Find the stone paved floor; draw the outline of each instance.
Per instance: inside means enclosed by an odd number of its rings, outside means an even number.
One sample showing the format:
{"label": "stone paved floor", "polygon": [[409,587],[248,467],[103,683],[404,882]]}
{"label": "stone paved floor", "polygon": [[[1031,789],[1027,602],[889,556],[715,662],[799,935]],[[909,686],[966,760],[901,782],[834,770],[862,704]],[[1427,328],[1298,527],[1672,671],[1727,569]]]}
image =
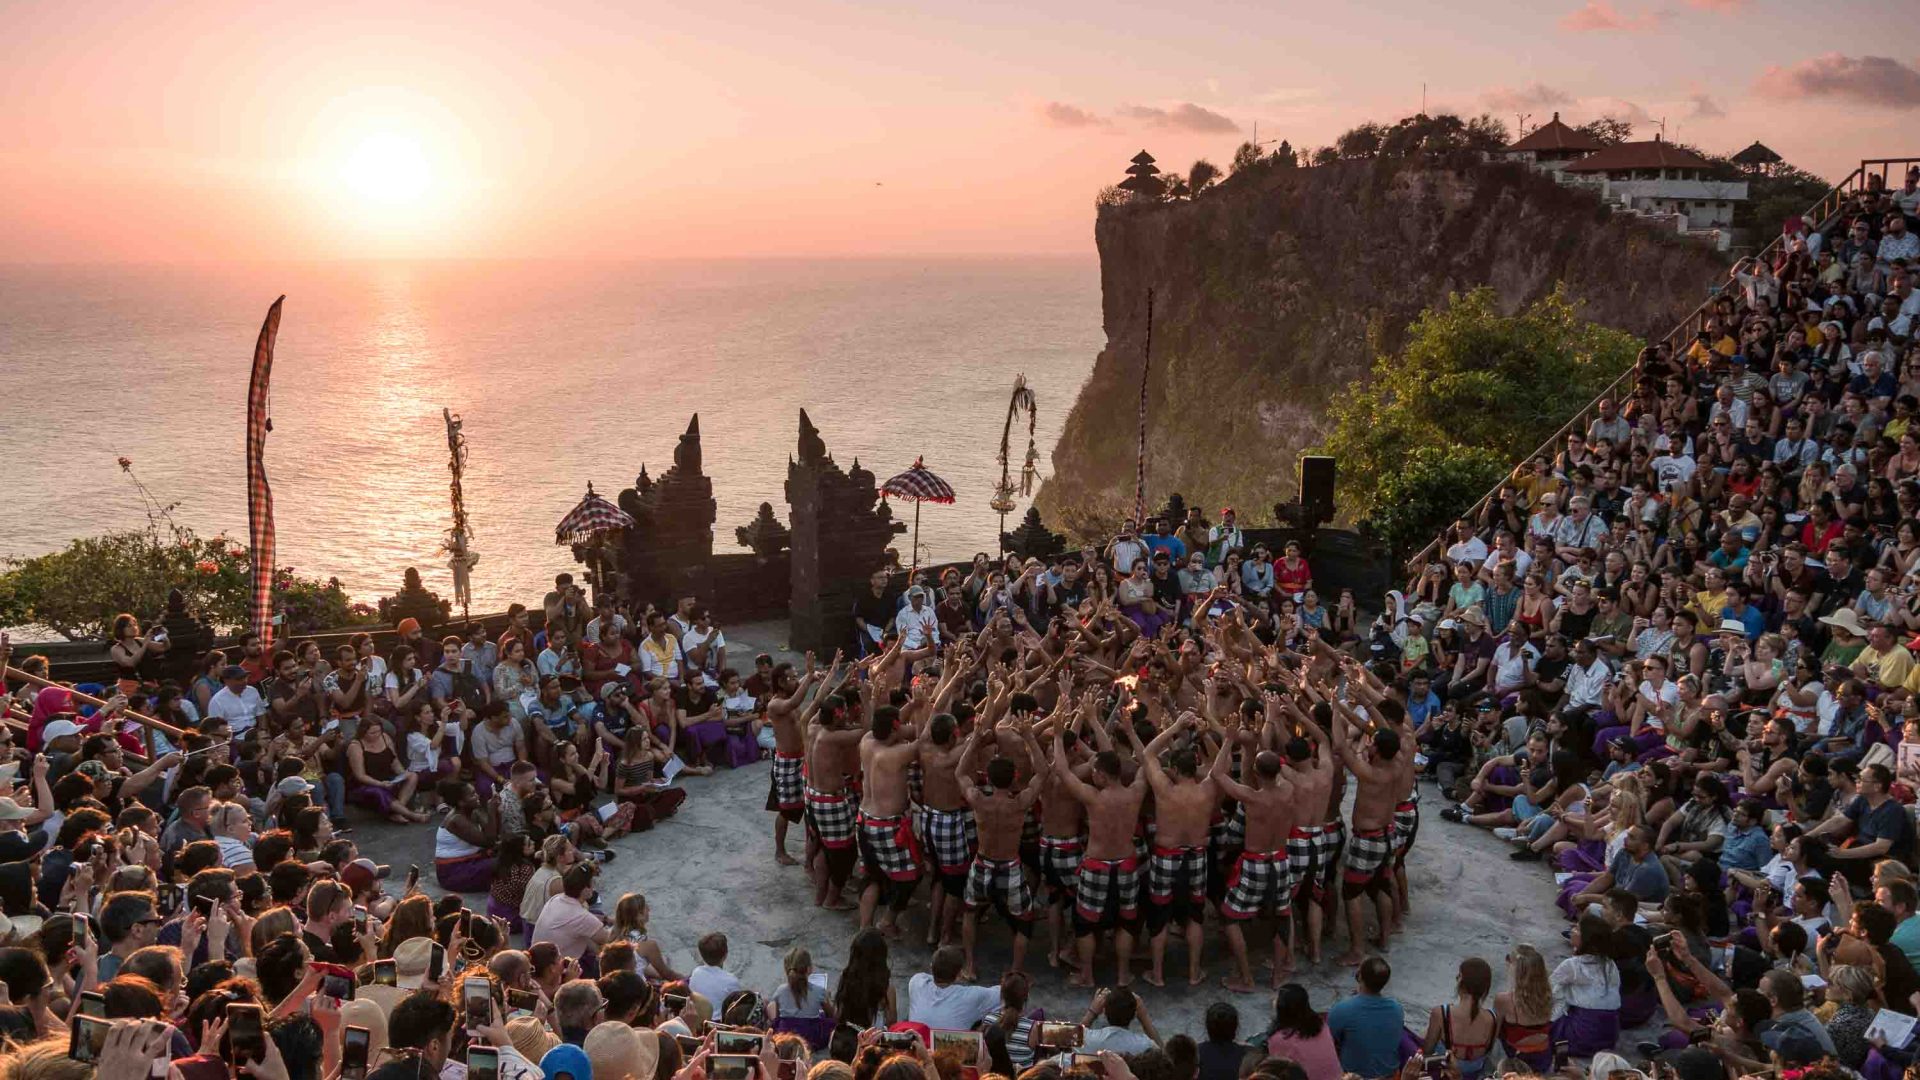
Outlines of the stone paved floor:
{"label": "stone paved floor", "polygon": [[[682,972],[697,963],[693,942],[706,931],[727,932],[732,947],[728,965],[748,986],[771,992],[781,981],[781,958],[794,944],[808,947],[818,969],[837,979],[854,923],[853,915],[815,909],[804,870],[776,865],[772,859],[771,816],[764,811],[768,765],[761,765],[684,781],[690,796],[677,816],[651,832],[622,839],[602,878],[607,905],[627,890],[645,892],[654,911],[652,931]],[[1485,832],[1438,820],[1438,793],[1423,784],[1423,825],[1410,864],[1413,909],[1406,931],[1392,943],[1393,993],[1407,1006],[1410,1025],[1423,1028],[1425,1011],[1450,996],[1459,959],[1472,954],[1489,960],[1501,981],[1506,950],[1515,942],[1532,942],[1554,963],[1567,954],[1550,875],[1538,864],[1515,864],[1505,856],[1511,849]],[[1231,1000],[1241,1011],[1243,1035],[1261,1030],[1271,1012],[1268,992],[1234,996],[1217,985],[1229,962],[1224,943],[1210,922],[1204,959],[1210,983],[1193,989],[1186,986],[1184,947],[1168,945],[1169,986],[1158,990],[1138,983],[1164,1035],[1201,1032],[1201,1016],[1212,1001]],[[421,863],[424,885],[432,888],[431,827],[382,824],[356,812],[354,836],[364,855],[393,865],[396,888],[409,863]],[[784,623],[728,628],[730,659],[744,669],[758,651],[778,652]],[[1057,1014],[1083,1010],[1088,993],[1065,986],[1064,974],[1039,966],[1033,1002]],[[1295,972],[1321,1010],[1351,991],[1351,971],[1329,963]],[[1008,959],[1008,935],[998,923],[983,923],[980,960],[982,979],[996,980]],[[928,949],[910,942],[894,948],[896,991],[904,1009],[906,977],[925,968]],[[906,916],[913,937],[925,932],[927,908],[921,901]],[[1096,961],[1096,978],[1111,980],[1112,960],[1104,955]],[[1268,946],[1265,935],[1255,932],[1249,945],[1257,959]],[[801,828],[794,826],[789,847],[801,851]],[[1043,948],[1034,948],[1033,961],[1044,964]]]}

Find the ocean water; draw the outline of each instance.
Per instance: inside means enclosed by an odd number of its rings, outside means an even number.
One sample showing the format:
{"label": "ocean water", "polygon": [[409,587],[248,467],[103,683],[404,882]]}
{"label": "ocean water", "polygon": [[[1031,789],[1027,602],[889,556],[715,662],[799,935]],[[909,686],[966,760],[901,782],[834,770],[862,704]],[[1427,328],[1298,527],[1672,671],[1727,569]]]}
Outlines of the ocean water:
{"label": "ocean water", "polygon": [[705,471],[714,479],[716,551],[736,550],[733,532],[766,500],[785,521],[782,485],[804,406],[843,468],[856,459],[883,480],[921,457],[956,489],[957,504],[924,508],[920,543],[935,558],[955,558],[993,547],[997,444],[1014,375],[1023,372],[1037,393],[1043,475],[1064,417],[1102,342],[1097,264],[1090,259],[1026,258],[581,264],[528,262],[348,263],[256,267],[0,267],[0,555],[42,554],[82,535],[145,525],[142,499],[115,459],[129,457],[140,480],[196,532],[246,538],[244,412],[252,345],[271,299],[287,294],[276,357],[267,465],[275,499],[280,563],[307,575],[336,576],[362,601],[396,591],[404,567],[418,565],[429,587],[451,595],[450,576],[438,546],[450,519],[443,406],[463,415],[470,456],[464,494],[480,560],[473,577],[476,611],[537,600],[572,557],[554,542],[554,526],[592,484],[611,498],[645,466],[658,477],[693,412],[700,413]]}

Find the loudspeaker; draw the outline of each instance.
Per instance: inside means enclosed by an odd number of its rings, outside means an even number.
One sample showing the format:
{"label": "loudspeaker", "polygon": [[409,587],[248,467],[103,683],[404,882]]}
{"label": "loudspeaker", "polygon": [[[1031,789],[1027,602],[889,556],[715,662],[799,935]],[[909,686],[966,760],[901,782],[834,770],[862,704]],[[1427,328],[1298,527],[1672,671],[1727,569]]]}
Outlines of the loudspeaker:
{"label": "loudspeaker", "polygon": [[1331,520],[1334,516],[1334,506],[1336,474],[1335,459],[1329,456],[1310,455],[1299,458],[1299,500],[1311,515],[1322,521]]}

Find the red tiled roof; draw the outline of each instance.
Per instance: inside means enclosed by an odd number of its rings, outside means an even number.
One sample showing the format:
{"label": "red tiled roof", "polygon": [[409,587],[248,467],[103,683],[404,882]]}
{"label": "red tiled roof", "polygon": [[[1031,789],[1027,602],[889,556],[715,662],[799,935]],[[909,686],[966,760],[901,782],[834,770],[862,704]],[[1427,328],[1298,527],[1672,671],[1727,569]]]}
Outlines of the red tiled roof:
{"label": "red tiled roof", "polygon": [[1599,150],[1604,146],[1599,140],[1586,133],[1570,127],[1561,122],[1557,111],[1548,123],[1538,127],[1521,139],[1506,148],[1508,152]]}
{"label": "red tiled roof", "polygon": [[1622,143],[1602,149],[1567,166],[1567,172],[1604,172],[1643,169],[1711,169],[1714,164],[1693,151],[1657,139],[1652,141]]}

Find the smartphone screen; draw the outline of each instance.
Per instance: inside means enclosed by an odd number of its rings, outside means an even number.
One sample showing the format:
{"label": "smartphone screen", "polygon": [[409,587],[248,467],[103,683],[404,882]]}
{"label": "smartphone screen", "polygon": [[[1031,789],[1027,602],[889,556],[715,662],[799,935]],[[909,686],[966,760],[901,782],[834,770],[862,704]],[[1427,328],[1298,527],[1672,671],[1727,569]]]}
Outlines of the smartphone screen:
{"label": "smartphone screen", "polygon": [[675,1038],[684,1056],[689,1059],[702,1048],[702,1040],[698,1037],[687,1035],[676,1035]]}
{"label": "smartphone screen", "polygon": [[343,1029],[341,1065],[341,1080],[362,1080],[367,1070],[370,1035],[367,1028],[349,1025]]}
{"label": "smartphone screen", "polygon": [[78,1011],[80,1015],[106,1020],[106,1003],[103,995],[97,991],[90,990],[82,993],[78,1005]]}
{"label": "smartphone screen", "polygon": [[1096,1055],[1075,1053],[1072,1059],[1072,1065],[1079,1067],[1083,1067],[1097,1075],[1106,1076],[1105,1063]]}
{"label": "smartphone screen", "polygon": [[685,1008],[689,999],[686,995],[667,994],[662,997],[665,1015],[670,1018],[680,1015]]}
{"label": "smartphone screen", "polygon": [[1035,1045],[1057,1048],[1074,1048],[1083,1045],[1084,1032],[1080,1025],[1061,1022],[1042,1022],[1037,1024],[1033,1039]]}
{"label": "smartphone screen", "polygon": [[100,1057],[111,1026],[107,1020],[85,1015],[76,1015],[72,1020],[69,1053],[71,1060],[88,1063],[97,1062]]}
{"label": "smartphone screen", "polygon": [[495,1047],[469,1046],[467,1053],[467,1080],[498,1080],[499,1070],[499,1053]]}
{"label": "smartphone screen", "polygon": [[715,1053],[730,1055],[756,1055],[760,1053],[762,1036],[751,1032],[731,1031],[717,1031],[715,1035]]}
{"label": "smartphone screen", "polygon": [[914,1036],[912,1032],[894,1032],[889,1031],[880,1033],[877,1044],[886,1049],[911,1050],[914,1046]]}
{"label": "smartphone screen", "polygon": [[508,1006],[515,1010],[536,1011],[539,1005],[539,997],[535,992],[516,990],[508,990],[505,995]]}
{"label": "smartphone screen", "polygon": [[470,977],[463,980],[462,993],[465,1022],[468,1027],[480,1027],[491,1023],[491,984],[486,978]]}
{"label": "smartphone screen", "polygon": [[757,1057],[738,1055],[711,1055],[708,1060],[708,1075],[711,1080],[752,1080],[757,1062]]}
{"label": "smartphone screen", "polygon": [[375,962],[373,966],[373,984],[383,986],[396,986],[396,976],[395,961],[391,959],[382,959]]}
{"label": "smartphone screen", "polygon": [[230,1059],[233,1063],[250,1062],[264,1062],[266,1057],[263,1013],[261,1007],[255,1004],[229,1003],[226,1010],[228,1022],[228,1038]]}

